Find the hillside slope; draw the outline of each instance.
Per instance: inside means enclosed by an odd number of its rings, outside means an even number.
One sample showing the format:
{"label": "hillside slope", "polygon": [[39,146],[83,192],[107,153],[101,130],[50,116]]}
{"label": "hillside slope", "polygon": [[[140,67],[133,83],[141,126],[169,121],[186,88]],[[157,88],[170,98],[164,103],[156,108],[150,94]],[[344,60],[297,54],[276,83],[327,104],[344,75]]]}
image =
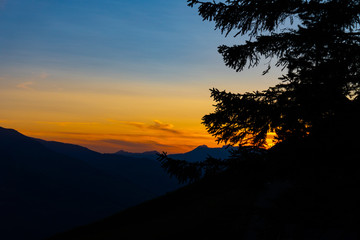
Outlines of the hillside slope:
{"label": "hillside slope", "polygon": [[253,210],[252,203],[255,195],[254,188],[241,188],[235,179],[231,179],[227,176],[222,176],[213,179],[209,179],[183,188],[176,191],[126,210],[125,211],[97,223],[75,229],[67,233],[60,234],[49,239],[54,240],[75,240],[126,239],[180,239],[193,238],[208,239],[209,236],[223,239],[230,238],[234,233],[240,234],[246,229],[248,220],[249,212]]}
{"label": "hillside slope", "polygon": [[75,226],[86,224],[105,217],[131,206],[138,204],[157,195],[145,188],[118,174],[112,174],[83,161],[83,160],[56,152],[46,147],[38,141],[23,135],[14,130],[0,128],[0,229],[2,240],[29,239],[40,239],[60,231],[64,231]]}
{"label": "hillside slope", "polygon": [[159,196],[167,192],[172,191],[181,186],[176,179],[169,177],[161,167],[160,163],[154,158],[153,154],[142,154],[134,155],[130,154],[126,155],[114,154],[102,154],[77,145],[51,141],[46,141],[37,139],[42,145],[51,150],[69,157],[80,160],[87,164],[112,176],[121,176],[140,186],[144,187],[156,196]]}
{"label": "hillside slope", "polygon": [[180,154],[169,154],[168,156],[171,158],[180,160],[184,160],[190,162],[204,161],[205,160],[210,156],[214,158],[221,159],[223,160],[227,158],[231,155],[231,150],[235,148],[234,147],[228,146],[224,146],[220,148],[210,148],[205,145],[202,145],[188,152]]}
{"label": "hillside slope", "polygon": [[239,160],[237,167],[216,176],[209,177],[161,197],[128,209],[102,221],[54,236],[49,240],[89,240],[112,239],[180,239],[188,238],[211,239],[242,239],[246,240],[301,239],[354,240],[358,238],[357,209],[358,199],[357,195],[359,170],[353,162],[357,155],[357,150],[349,149],[344,153],[341,148],[336,149],[332,146],[311,143],[283,144],[269,151],[265,157]]}

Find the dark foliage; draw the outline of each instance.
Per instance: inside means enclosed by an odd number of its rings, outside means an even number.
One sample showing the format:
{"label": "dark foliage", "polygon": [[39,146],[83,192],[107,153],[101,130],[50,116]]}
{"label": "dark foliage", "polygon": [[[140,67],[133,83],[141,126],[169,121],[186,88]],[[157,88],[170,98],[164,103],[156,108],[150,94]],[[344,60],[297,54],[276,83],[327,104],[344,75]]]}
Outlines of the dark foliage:
{"label": "dark foliage", "polygon": [[[225,34],[246,35],[250,38],[243,45],[220,46],[219,51],[228,67],[241,72],[246,66],[255,67],[264,59],[276,59],[276,66],[287,70],[285,74],[279,78],[281,82],[265,91],[239,94],[211,89],[211,95],[215,102],[215,112],[203,117],[203,122],[209,133],[216,137],[217,141],[234,145],[239,144],[239,150],[233,152],[232,157],[220,162],[212,161],[192,164],[167,158],[166,154],[161,155],[162,166],[181,181],[193,181],[207,175],[238,176],[238,181],[234,184],[243,184],[239,194],[245,197],[249,188],[254,190],[255,198],[248,202],[251,210],[247,213],[240,213],[241,218],[247,215],[242,231],[234,233],[241,239],[357,239],[357,227],[355,223],[358,196],[359,168],[357,167],[360,125],[360,1],[350,0],[236,0],[206,2],[187,0],[190,7],[198,6],[200,16],[205,20],[215,22],[215,27]],[[277,144],[268,150],[265,149],[269,132],[276,132]],[[271,70],[269,65],[264,74]],[[296,26],[286,27],[296,22]],[[223,171],[220,175],[217,171]]]}
{"label": "dark foliage", "polygon": [[239,166],[244,164],[244,162],[251,161],[256,162],[264,160],[266,155],[266,150],[257,148],[255,147],[247,146],[245,147],[241,147],[235,150],[231,150],[231,156],[227,159],[222,160],[214,158],[210,156],[204,161],[193,162],[189,162],[184,160],[179,160],[168,157],[166,152],[161,153],[163,154],[158,154],[158,160],[160,161],[162,168],[166,170],[170,175],[176,177],[180,183],[193,182],[197,181],[203,177],[209,177],[217,175],[222,172],[226,170],[233,171],[239,169]]}
{"label": "dark foliage", "polygon": [[161,165],[170,175],[176,177],[180,183],[193,182],[198,180],[204,175],[209,175],[215,174],[221,171],[225,166],[225,162],[211,157],[208,157],[205,161],[191,162],[186,161],[182,160],[173,159],[167,156],[167,153],[163,152],[163,153],[158,155],[158,160],[160,161]]}
{"label": "dark foliage", "polygon": [[[198,6],[199,15],[206,21],[215,21],[215,29],[219,29],[225,35],[232,33],[236,36],[248,36],[248,40],[243,44],[231,46],[220,45],[218,50],[227,66],[241,72],[246,67],[256,67],[262,59],[270,59],[268,68],[264,71],[265,75],[270,69],[270,63],[272,59],[276,60],[276,66],[288,70],[280,79],[280,83],[266,90],[236,94],[211,88],[211,96],[216,103],[214,112],[204,116],[202,120],[209,133],[216,137],[217,142],[233,145],[240,144],[239,153],[232,159],[240,159],[250,152],[243,146],[252,146],[251,149],[259,149],[267,146],[268,136],[271,132],[276,134],[275,142],[300,142],[306,138],[335,147],[337,142],[344,141],[353,146],[358,142],[353,140],[360,134],[360,95],[360,2],[353,0],[270,0],[233,0],[207,2],[188,0],[189,7]],[[169,158],[164,152],[159,158],[164,168],[181,182],[194,181],[206,175],[227,169],[234,161],[229,160],[219,161],[211,158],[204,162],[193,163]]]}
{"label": "dark foliage", "polygon": [[[272,131],[276,133],[279,141],[291,139],[300,139],[310,135],[321,136],[330,131],[341,132],[341,128],[355,118],[359,120],[360,101],[359,97],[360,89],[360,35],[359,28],[360,2],[353,0],[314,0],[310,1],[300,0],[264,0],[260,1],[248,0],[229,0],[221,2],[205,2],[193,0],[187,0],[190,7],[198,6],[199,14],[204,20],[215,22],[216,29],[227,35],[231,33],[235,35],[246,35],[250,37],[246,44],[230,46],[220,46],[218,50],[227,66],[241,72],[246,67],[256,67],[262,59],[276,59],[276,66],[286,68],[288,73],[279,78],[281,83],[262,92],[235,94],[215,89],[211,89],[211,95],[216,103],[216,111],[203,117],[203,121],[209,132],[216,137],[218,142],[244,145],[249,144],[261,147],[265,146],[268,133]],[[263,73],[265,74],[270,70],[270,65]]]}
{"label": "dark foliage", "polygon": [[304,139],[299,142],[283,142],[266,151],[266,155],[256,154],[251,148],[247,148],[248,155],[242,154],[242,158],[232,162],[237,165],[215,175],[209,176],[176,191],[129,209],[97,223],[75,229],[67,233],[60,234],[50,239],[77,240],[84,239],[88,240],[117,239],[185,239],[190,237],[201,239],[216,239],[271,240],[277,239],[284,240],[322,239],[331,240],[357,240],[358,228],[357,220],[358,216],[358,183],[359,169],[355,164],[358,157],[358,148],[350,148],[344,143],[337,148],[324,144],[317,144],[308,139]]}

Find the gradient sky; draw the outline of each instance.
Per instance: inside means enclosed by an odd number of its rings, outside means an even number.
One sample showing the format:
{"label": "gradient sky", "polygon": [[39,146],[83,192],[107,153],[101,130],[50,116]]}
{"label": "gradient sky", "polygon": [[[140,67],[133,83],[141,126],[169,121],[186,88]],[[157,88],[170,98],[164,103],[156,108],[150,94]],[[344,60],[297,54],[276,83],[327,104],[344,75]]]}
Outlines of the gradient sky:
{"label": "gradient sky", "polygon": [[219,31],[214,31],[214,23],[204,22],[197,14],[197,9],[188,7],[185,0],[6,0],[0,0],[0,126],[15,129],[26,135],[39,138],[78,144],[100,152],[114,152],[120,150],[139,152],[151,150],[165,151],[172,153],[188,151],[199,145],[217,146],[213,138],[206,131],[201,122],[202,116],[213,111],[209,89],[213,87],[234,92],[263,90],[276,84],[279,72],[274,71],[264,76],[260,75],[266,66],[237,73],[226,67],[217,51],[217,46],[221,44],[232,44],[244,40],[240,38],[235,39],[231,36],[224,38]]}

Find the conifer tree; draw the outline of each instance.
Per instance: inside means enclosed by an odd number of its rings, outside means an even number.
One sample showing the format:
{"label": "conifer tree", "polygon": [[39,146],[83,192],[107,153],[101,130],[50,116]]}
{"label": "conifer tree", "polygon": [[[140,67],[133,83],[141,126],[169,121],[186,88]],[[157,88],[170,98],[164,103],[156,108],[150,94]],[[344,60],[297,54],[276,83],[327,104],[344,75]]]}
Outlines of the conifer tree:
{"label": "conifer tree", "polygon": [[[360,100],[360,1],[356,0],[232,0],[207,2],[194,0],[188,0],[188,6],[198,8],[199,15],[206,21],[215,21],[215,29],[228,36],[247,39],[244,43],[231,46],[222,45],[218,47],[218,51],[223,57],[225,65],[239,72],[247,68],[257,67],[262,60],[275,61],[275,66],[283,69],[284,73],[279,79],[279,84],[266,90],[242,93],[233,93],[212,88],[211,95],[216,103],[214,112],[203,117],[203,122],[209,133],[213,135],[219,143],[259,148],[265,147],[269,132],[275,132],[278,142],[295,142],[305,139],[317,139],[313,142],[332,141],[351,143],[355,146],[360,134],[359,126]],[[201,164],[192,164],[169,159],[164,153],[160,159],[165,169],[179,178],[183,175],[182,181],[199,178]],[[229,162],[217,162],[217,166],[229,164]],[[271,70],[269,65],[263,74]],[[249,148],[242,148],[248,152]]]}
{"label": "conifer tree", "polygon": [[[218,50],[227,66],[241,72],[246,67],[256,67],[262,59],[274,59],[277,66],[287,70],[286,74],[279,76],[280,83],[262,92],[257,91],[250,93],[234,94],[229,92],[212,89],[211,95],[216,103],[216,111],[203,117],[203,121],[209,132],[216,137],[218,142],[246,145],[265,146],[268,132],[273,131],[277,134],[277,139],[281,141],[309,136],[322,136],[330,132],[345,132],[344,126],[355,127],[359,111],[360,75],[360,34],[359,30],[360,16],[360,2],[353,0],[231,0],[215,2],[205,2],[193,0],[188,0],[188,5],[192,7],[197,6],[200,16],[206,21],[215,21],[215,28],[227,35],[250,37],[245,44],[230,46],[220,45]],[[269,65],[264,74],[271,70]]]}

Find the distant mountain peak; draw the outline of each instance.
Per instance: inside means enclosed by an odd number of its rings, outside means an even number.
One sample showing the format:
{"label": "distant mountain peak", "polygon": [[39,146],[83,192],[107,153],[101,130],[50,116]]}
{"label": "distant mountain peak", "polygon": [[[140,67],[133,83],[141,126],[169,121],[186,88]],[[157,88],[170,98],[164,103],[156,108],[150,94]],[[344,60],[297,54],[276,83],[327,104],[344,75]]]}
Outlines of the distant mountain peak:
{"label": "distant mountain peak", "polygon": [[120,150],[114,153],[115,154],[142,154],[147,155],[158,154],[159,152],[154,150],[152,151],[147,151],[139,153],[129,152],[124,150]]}
{"label": "distant mountain peak", "polygon": [[0,132],[3,133],[13,134],[22,135],[21,133],[13,129],[0,127]]}
{"label": "distant mountain peak", "polygon": [[128,157],[143,158],[147,158],[156,159],[159,152],[155,151],[147,151],[140,153],[135,153],[122,150],[119,151],[114,153],[116,155],[124,156]]}
{"label": "distant mountain peak", "polygon": [[206,148],[204,149],[210,148],[206,145],[201,145],[197,147],[197,149]]}
{"label": "distant mountain peak", "polygon": [[131,153],[123,150],[120,150],[114,153],[115,154],[126,154]]}
{"label": "distant mountain peak", "polygon": [[231,153],[228,151],[232,148],[227,149],[227,147],[212,148],[207,146],[208,145],[201,145],[188,152],[180,154],[170,154],[169,157],[180,160],[183,160],[191,162],[203,161],[207,159],[210,156],[219,159],[225,159],[229,157]]}

